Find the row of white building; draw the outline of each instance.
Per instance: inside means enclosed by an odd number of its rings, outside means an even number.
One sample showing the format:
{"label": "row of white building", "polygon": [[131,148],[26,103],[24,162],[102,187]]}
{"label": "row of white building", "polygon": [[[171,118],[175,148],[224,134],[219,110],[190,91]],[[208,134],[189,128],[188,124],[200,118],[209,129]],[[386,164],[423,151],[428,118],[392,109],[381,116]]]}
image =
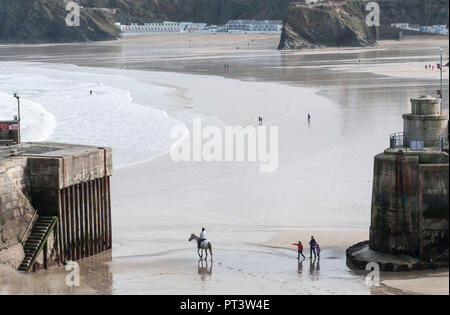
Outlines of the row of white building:
{"label": "row of white building", "polygon": [[414,31],[439,35],[448,36],[449,34],[449,30],[447,26],[448,25],[441,25],[423,26],[415,24],[403,23],[397,23],[390,25],[393,27],[406,30]]}
{"label": "row of white building", "polygon": [[123,33],[180,33],[203,32],[208,32],[207,23],[180,22],[175,22],[165,21],[160,23],[146,23],[142,25],[135,23],[128,25],[123,25],[119,23],[115,24],[120,28]]}
{"label": "row of white building", "polygon": [[123,25],[117,22],[116,24],[121,30],[125,34],[154,33],[235,33],[281,33],[283,22],[280,20],[231,20],[221,27],[213,25],[209,26],[205,23],[181,22],[174,22],[166,21],[158,23],[147,23],[139,25],[140,24],[135,23],[128,25]]}

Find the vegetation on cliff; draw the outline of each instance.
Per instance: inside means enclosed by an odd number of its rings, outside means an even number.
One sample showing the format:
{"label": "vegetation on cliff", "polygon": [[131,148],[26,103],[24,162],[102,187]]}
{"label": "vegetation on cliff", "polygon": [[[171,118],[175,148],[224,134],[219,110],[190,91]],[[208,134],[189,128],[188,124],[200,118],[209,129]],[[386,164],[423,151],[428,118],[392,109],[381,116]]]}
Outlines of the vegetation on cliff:
{"label": "vegetation on cliff", "polygon": [[183,21],[202,22],[210,24],[224,24],[231,19],[282,19],[286,8],[291,3],[296,0],[79,0],[80,3],[86,7],[94,7],[117,8],[117,18],[123,23],[158,21],[168,20],[177,21]]}

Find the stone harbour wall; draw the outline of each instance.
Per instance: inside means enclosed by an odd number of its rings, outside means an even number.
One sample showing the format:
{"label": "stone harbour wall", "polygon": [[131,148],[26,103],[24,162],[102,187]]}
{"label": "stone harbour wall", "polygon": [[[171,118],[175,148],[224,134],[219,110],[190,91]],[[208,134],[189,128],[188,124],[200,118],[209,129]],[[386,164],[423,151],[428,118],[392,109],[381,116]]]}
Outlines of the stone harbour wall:
{"label": "stone harbour wall", "polygon": [[425,260],[440,257],[448,248],[448,215],[449,211],[448,202],[449,171],[448,154],[444,152],[431,155],[426,153],[394,151],[387,150],[375,157],[370,236],[370,249],[386,253],[397,254],[405,254]]}
{"label": "stone harbour wall", "polygon": [[4,263],[8,264],[14,268],[17,268],[23,258],[23,249],[20,243],[26,229],[32,219],[35,212],[27,196],[28,195],[29,179],[27,175],[27,159],[18,157],[4,160],[0,160],[0,263]]}

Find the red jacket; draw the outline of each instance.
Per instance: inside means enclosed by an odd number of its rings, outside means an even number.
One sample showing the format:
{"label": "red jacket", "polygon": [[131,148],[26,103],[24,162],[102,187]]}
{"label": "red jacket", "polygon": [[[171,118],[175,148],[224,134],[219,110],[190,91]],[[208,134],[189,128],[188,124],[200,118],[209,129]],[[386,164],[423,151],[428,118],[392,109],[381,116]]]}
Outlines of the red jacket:
{"label": "red jacket", "polygon": [[294,245],[298,247],[298,251],[301,252],[303,251],[303,245],[298,243],[294,243],[291,245]]}

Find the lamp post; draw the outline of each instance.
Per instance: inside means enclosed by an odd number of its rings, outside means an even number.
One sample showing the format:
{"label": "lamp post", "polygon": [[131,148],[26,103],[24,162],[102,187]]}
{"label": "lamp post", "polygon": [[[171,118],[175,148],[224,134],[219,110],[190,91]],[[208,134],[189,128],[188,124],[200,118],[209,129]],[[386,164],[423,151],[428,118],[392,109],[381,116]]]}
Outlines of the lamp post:
{"label": "lamp post", "polygon": [[440,111],[442,115],[443,106],[442,101],[443,103],[443,53],[444,51],[442,47],[440,50],[440,93],[441,105]]}
{"label": "lamp post", "polygon": [[22,143],[21,142],[21,128],[20,121],[21,123],[20,108],[20,96],[17,95],[17,93],[14,93],[14,97],[17,99],[18,105],[18,118],[17,116],[18,124],[18,144]]}

